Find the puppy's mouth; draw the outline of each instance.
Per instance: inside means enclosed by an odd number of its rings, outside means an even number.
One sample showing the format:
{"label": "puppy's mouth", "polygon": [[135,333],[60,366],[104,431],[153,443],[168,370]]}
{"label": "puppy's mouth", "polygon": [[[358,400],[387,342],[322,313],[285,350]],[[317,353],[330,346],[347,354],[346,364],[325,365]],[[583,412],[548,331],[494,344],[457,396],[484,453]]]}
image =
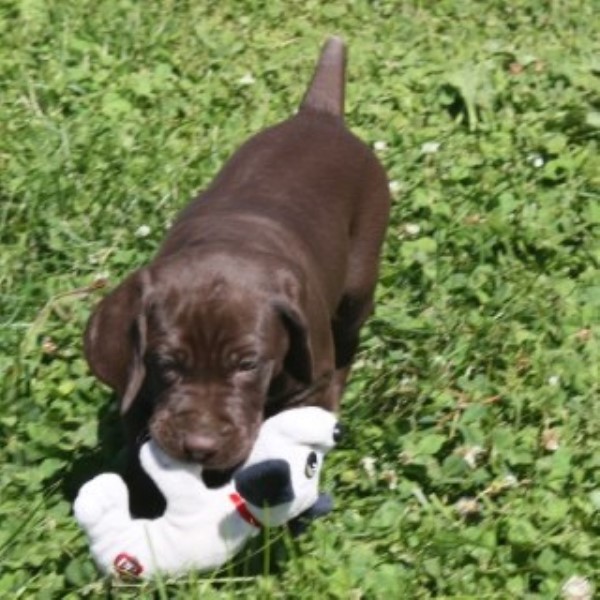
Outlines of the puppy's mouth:
{"label": "puppy's mouth", "polygon": [[[201,475],[205,485],[210,489],[220,488],[230,482],[235,472],[243,463],[246,458],[242,458],[231,464],[232,461],[220,463],[218,462],[213,466],[194,460],[191,458],[178,453],[174,457],[180,460],[184,460],[188,462],[197,462],[203,466]],[[137,440],[140,445],[153,438],[148,430]],[[154,441],[169,454],[173,456],[169,449],[164,447],[158,439]]]}
{"label": "puppy's mouth", "polygon": [[243,463],[249,453],[250,449],[246,452],[238,451],[233,452],[227,451],[221,452],[208,456],[199,456],[192,452],[188,452],[184,449],[179,455],[178,458],[183,461],[198,464],[206,471],[223,472],[233,471]]}
{"label": "puppy's mouth", "polygon": [[228,469],[220,470],[204,469],[202,472],[202,479],[205,485],[210,489],[218,488],[223,486],[230,482],[235,472],[242,463],[240,462],[239,464]]}
{"label": "puppy's mouth", "polygon": [[203,467],[203,470],[215,472],[211,477],[218,478],[217,473],[223,473],[225,478],[236,469],[248,456],[252,448],[250,444],[240,443],[239,438],[243,436],[241,432],[225,436],[208,433],[203,434],[194,430],[181,430],[175,427],[164,426],[164,422],[158,428],[151,423],[149,435],[168,455],[180,461],[198,464]]}
{"label": "puppy's mouth", "polygon": [[[247,457],[252,448],[245,449],[241,447],[228,447],[228,440],[219,441],[220,448],[216,448],[209,451],[203,449],[200,450],[186,446],[185,437],[173,441],[173,443],[158,436],[152,435],[152,437],[159,446],[168,454],[174,458],[181,461],[200,465],[204,470],[214,472],[229,472],[235,470]],[[233,442],[229,445],[233,446]]]}
{"label": "puppy's mouth", "polygon": [[232,474],[247,458],[250,453],[259,428],[260,422],[251,427],[235,425],[229,420],[222,419],[209,422],[201,418],[194,412],[172,414],[168,411],[157,411],[149,423],[149,432],[151,437],[168,455],[180,461],[197,464],[202,468],[208,486],[217,487],[230,479]]}

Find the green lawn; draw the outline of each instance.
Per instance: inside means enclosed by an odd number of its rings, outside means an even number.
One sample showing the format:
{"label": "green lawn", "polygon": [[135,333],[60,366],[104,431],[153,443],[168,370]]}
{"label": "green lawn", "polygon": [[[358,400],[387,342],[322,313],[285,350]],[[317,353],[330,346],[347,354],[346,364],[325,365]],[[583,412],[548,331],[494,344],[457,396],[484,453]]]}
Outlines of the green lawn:
{"label": "green lawn", "polygon": [[[444,597],[497,598],[558,598],[567,579],[579,575],[600,586],[600,7],[595,0],[318,1],[0,0],[0,557],[1,598],[73,598],[90,597],[377,599]],[[291,114],[301,99],[320,46],[327,33],[342,33],[350,48],[347,120],[352,129],[376,147],[388,171],[395,201],[383,261],[377,311],[364,332],[362,348],[342,410],[349,434],[342,447],[330,455],[324,485],[336,495],[336,512],[316,524],[300,542],[264,540],[223,572],[145,586],[111,585],[98,578],[70,512],[71,495],[86,477],[120,463],[118,418],[109,392],[91,377],[82,356],[82,329],[107,277],[110,286],[151,257],[173,216],[248,135]]]}

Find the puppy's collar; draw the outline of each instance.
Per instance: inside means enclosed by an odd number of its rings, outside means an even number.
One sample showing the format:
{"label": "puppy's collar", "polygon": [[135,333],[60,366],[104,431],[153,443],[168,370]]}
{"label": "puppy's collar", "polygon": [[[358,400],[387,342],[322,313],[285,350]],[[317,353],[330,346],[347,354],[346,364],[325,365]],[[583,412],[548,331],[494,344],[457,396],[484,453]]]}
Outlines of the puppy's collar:
{"label": "puppy's collar", "polygon": [[262,529],[262,524],[251,514],[245,501],[237,492],[232,492],[229,497],[238,513],[242,519],[251,525],[258,529]]}

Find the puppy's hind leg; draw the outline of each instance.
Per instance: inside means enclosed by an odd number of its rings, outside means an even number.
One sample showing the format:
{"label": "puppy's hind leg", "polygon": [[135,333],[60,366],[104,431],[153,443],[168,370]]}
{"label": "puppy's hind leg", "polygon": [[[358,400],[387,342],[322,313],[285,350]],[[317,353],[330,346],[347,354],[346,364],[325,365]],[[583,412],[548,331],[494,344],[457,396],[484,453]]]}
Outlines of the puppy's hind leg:
{"label": "puppy's hind leg", "polygon": [[342,395],[359,342],[360,329],[373,311],[373,299],[379,271],[379,256],[388,220],[390,204],[389,188],[386,175],[379,163],[374,160],[371,166],[371,172],[366,179],[363,201],[353,221],[350,238],[350,252],[344,291],[332,323],[336,361],[335,383],[338,393],[338,402]]}
{"label": "puppy's hind leg", "polygon": [[334,375],[334,385],[336,389],[337,403],[339,405],[359,342],[360,329],[365,321],[371,315],[373,307],[372,290],[361,295],[345,295],[338,307],[332,326],[336,357],[336,369]]}

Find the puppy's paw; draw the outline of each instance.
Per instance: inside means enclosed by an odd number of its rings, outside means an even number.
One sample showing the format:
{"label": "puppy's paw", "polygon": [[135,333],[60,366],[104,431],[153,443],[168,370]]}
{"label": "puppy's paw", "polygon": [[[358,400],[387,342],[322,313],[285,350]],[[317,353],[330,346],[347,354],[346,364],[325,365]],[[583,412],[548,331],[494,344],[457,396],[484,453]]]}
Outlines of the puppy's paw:
{"label": "puppy's paw", "polygon": [[96,524],[108,514],[115,510],[128,510],[128,492],[125,484],[119,475],[108,473],[97,476],[85,484],[80,490],[74,504],[74,516],[83,528],[88,528]]}

